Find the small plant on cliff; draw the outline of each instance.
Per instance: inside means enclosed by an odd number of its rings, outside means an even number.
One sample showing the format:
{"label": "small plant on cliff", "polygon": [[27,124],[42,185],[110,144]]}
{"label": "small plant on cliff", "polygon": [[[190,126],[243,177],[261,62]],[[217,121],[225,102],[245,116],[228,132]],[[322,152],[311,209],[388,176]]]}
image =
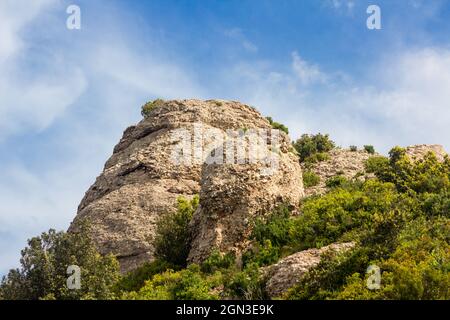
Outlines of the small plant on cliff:
{"label": "small plant on cliff", "polygon": [[[89,236],[89,228],[87,224],[81,223],[76,233],[58,232],[51,230],[29,240],[28,245],[22,252],[21,269],[12,270],[3,279],[0,286],[0,298],[11,300],[64,299],[110,299],[115,297],[113,287],[119,277],[119,264],[112,255],[102,256],[98,253],[92,240]],[[73,264],[79,267],[81,272],[80,277],[81,289],[68,289],[67,284],[67,268]]]}
{"label": "small plant on cliff", "polygon": [[375,148],[371,145],[364,145],[364,149],[367,153],[371,154],[375,154]]}
{"label": "small plant on cliff", "polygon": [[326,154],[335,147],[335,143],[329,138],[329,135],[323,135],[319,133],[315,135],[310,135],[306,134],[302,135],[300,139],[296,140],[293,147],[297,150],[301,162],[316,162],[326,160],[327,158]]}
{"label": "small plant on cliff", "polygon": [[307,188],[312,187],[318,185],[320,181],[320,177],[318,175],[311,171],[305,171],[303,174],[303,182],[305,187]]}
{"label": "small plant on cliff", "polygon": [[350,151],[355,152],[358,150],[358,147],[354,145],[351,145],[350,147]]}
{"label": "small plant on cliff", "polygon": [[288,128],[284,125],[280,123],[273,121],[274,120],[270,117],[266,117],[267,121],[268,120],[274,130],[275,129],[280,130],[286,133],[287,134],[289,134],[289,132]]}
{"label": "small plant on cliff", "polygon": [[164,100],[160,99],[156,99],[156,100],[148,102],[142,106],[141,110],[141,114],[144,118],[148,117],[151,111],[155,108],[163,104],[164,104]]}
{"label": "small plant on cliff", "polygon": [[191,201],[182,197],[178,198],[178,207],[177,212],[164,215],[157,223],[157,234],[155,240],[155,256],[162,260],[177,266],[185,266],[187,257],[190,249],[190,234],[188,228],[189,223],[199,203],[199,199],[196,195]]}

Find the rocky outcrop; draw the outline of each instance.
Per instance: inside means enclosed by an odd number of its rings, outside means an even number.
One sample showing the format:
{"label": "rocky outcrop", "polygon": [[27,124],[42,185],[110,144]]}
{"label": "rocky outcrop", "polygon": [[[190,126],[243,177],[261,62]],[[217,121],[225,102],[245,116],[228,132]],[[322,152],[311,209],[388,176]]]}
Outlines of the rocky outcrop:
{"label": "rocky outcrop", "polygon": [[[102,254],[112,253],[117,256],[123,272],[133,269],[146,261],[152,260],[154,255],[153,240],[155,235],[156,223],[160,216],[175,210],[176,200],[180,195],[189,198],[203,190],[202,213],[207,208],[208,215],[221,217],[225,214],[230,217],[238,211],[233,224],[224,224],[232,230],[243,224],[245,220],[236,220],[240,217],[256,214],[256,202],[266,203],[258,209],[270,207],[267,202],[278,199],[292,198],[293,202],[298,201],[297,197],[283,196],[283,187],[288,185],[281,180],[290,181],[291,177],[283,177],[280,173],[271,178],[264,178],[256,175],[258,170],[248,170],[238,166],[223,167],[203,166],[204,160],[212,156],[211,152],[223,142],[218,138],[230,135],[229,131],[252,132],[252,129],[271,129],[270,124],[253,108],[237,102],[227,101],[175,100],[165,102],[152,109],[144,120],[126,130],[101,174],[87,192],[79,206],[77,215],[69,230],[76,229],[78,222],[84,219],[90,221],[92,228],[92,236]],[[283,172],[296,173],[294,177],[300,185],[296,185],[296,194],[301,192],[301,177],[300,168],[294,168],[296,161],[283,150],[281,157],[282,169],[289,165],[293,168]],[[211,202],[221,202],[223,209],[230,205],[231,200],[239,211],[221,210],[216,207],[207,205]],[[271,182],[271,186],[265,193],[261,186]],[[247,210],[242,204],[246,201],[251,201]],[[204,230],[205,225],[200,223],[197,230]],[[240,148],[232,145],[232,150]],[[199,212],[196,217],[204,217]],[[225,191],[220,185],[227,186]],[[201,183],[206,184],[201,189]],[[275,186],[279,181],[280,187]]]}
{"label": "rocky outcrop", "polygon": [[267,214],[276,206],[283,203],[295,208],[303,195],[302,175],[298,159],[291,151],[290,141],[287,135],[281,134],[279,142],[275,145],[266,141],[261,141],[253,151],[262,154],[267,153],[272,160],[268,162],[261,161],[245,164],[227,163],[222,165],[214,164],[204,164],[202,171],[200,198],[200,205],[194,215],[192,224],[193,236],[192,247],[188,258],[189,262],[200,262],[207,258],[213,249],[223,253],[232,251],[239,258],[241,252],[248,246],[251,229],[251,222],[258,216]]}
{"label": "rocky outcrop", "polygon": [[316,174],[321,179],[317,185],[311,187],[305,188],[305,195],[308,196],[319,194],[323,194],[327,191],[326,182],[329,178],[339,175],[346,177],[348,180],[358,176],[361,179],[372,177],[374,175],[366,174],[365,171],[364,164],[367,159],[373,155],[363,150],[353,151],[346,149],[334,149],[329,152],[329,157],[327,160],[312,164],[312,165],[303,163],[302,166],[303,171],[310,171]]}
{"label": "rocky outcrop", "polygon": [[421,145],[415,145],[406,147],[406,153],[410,159],[414,161],[418,161],[424,158],[424,157],[427,153],[431,152],[435,154],[438,160],[442,162],[447,154],[442,145],[427,145],[423,144]]}
{"label": "rocky outcrop", "polygon": [[328,253],[332,251],[338,254],[352,249],[356,244],[352,242],[347,243],[338,243],[317,249],[310,249],[295,253],[282,259],[277,263],[264,269],[263,272],[264,276],[267,280],[265,289],[268,295],[273,298],[281,296],[291,288],[296,285],[307,272],[319,264],[324,253]]}

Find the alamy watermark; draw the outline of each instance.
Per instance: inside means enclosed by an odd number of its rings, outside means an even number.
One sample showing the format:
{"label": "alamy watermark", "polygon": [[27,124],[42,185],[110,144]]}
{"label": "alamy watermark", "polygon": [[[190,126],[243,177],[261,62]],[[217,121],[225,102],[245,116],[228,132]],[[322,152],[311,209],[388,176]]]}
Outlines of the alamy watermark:
{"label": "alamy watermark", "polygon": [[80,30],[81,28],[81,10],[79,6],[77,5],[72,5],[74,4],[67,6],[66,13],[69,14],[69,15],[66,21],[66,25],[67,29],[72,30]]}
{"label": "alamy watermark", "polygon": [[379,30],[382,28],[381,25],[381,8],[377,5],[369,5],[366,11],[368,15],[369,13],[370,15],[367,19],[366,24],[368,29],[371,30]]}
{"label": "alamy watermark", "polygon": [[370,265],[367,269],[366,273],[369,275],[366,281],[366,285],[369,290],[377,290],[381,288],[381,270],[379,266],[375,265]]}
{"label": "alamy watermark", "polygon": [[200,165],[204,163],[209,164],[262,164],[261,174],[266,175],[272,174],[278,169],[280,152],[280,132],[276,129],[249,129],[229,130],[223,131],[219,129],[204,125],[201,123],[195,123],[192,128],[182,128],[176,129],[171,132],[171,138],[173,145],[171,156],[171,160],[173,164],[187,166]]}
{"label": "alamy watermark", "polygon": [[70,290],[80,290],[81,288],[81,269],[79,266],[75,265],[69,265],[66,272],[69,276],[66,281],[67,287]]}

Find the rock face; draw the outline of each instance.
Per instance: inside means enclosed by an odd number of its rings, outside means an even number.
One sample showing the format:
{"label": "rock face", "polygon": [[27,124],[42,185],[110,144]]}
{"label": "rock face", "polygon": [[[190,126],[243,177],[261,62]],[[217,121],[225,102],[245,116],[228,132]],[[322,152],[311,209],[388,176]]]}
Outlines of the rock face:
{"label": "rock face", "polygon": [[305,189],[305,195],[309,196],[317,194],[323,194],[327,191],[326,182],[329,178],[340,174],[350,180],[359,174],[363,174],[361,178],[374,176],[372,175],[366,175],[364,165],[365,161],[373,155],[363,150],[353,151],[346,149],[334,149],[329,152],[329,159],[324,161],[313,164],[311,168],[306,168],[304,163],[301,165],[304,172],[310,170],[320,177],[320,181],[317,185]]}
{"label": "rock face", "polygon": [[410,158],[410,159],[414,161],[418,161],[424,158],[425,155],[429,152],[433,152],[436,156],[438,160],[442,162],[447,154],[442,145],[428,145],[422,144],[424,145],[418,145],[410,146],[406,147],[406,153]]}
{"label": "rock face", "polygon": [[199,263],[209,256],[213,249],[223,253],[233,251],[238,258],[248,245],[251,231],[251,222],[256,216],[268,214],[275,206],[283,203],[295,208],[303,195],[302,175],[298,159],[290,150],[290,141],[286,134],[282,134],[278,143],[273,152],[274,145],[268,145],[266,140],[258,144],[259,153],[269,152],[274,162],[271,164],[262,162],[239,164],[234,163],[221,165],[215,164],[204,164],[202,171],[200,198],[200,205],[194,215],[192,224],[193,236],[192,247],[187,261]]}
{"label": "rock face", "polygon": [[327,252],[333,251],[337,253],[342,253],[353,248],[356,243],[350,242],[348,243],[340,243],[334,244],[318,249],[310,249],[293,254],[284,258],[277,263],[271,266],[265,268],[264,272],[265,276],[268,280],[266,284],[266,292],[271,297],[279,297],[289,289],[296,285],[303,276],[312,268],[318,265],[323,254]]}
{"label": "rock face", "polygon": [[[180,195],[189,198],[201,191],[202,201],[202,210],[195,214],[199,222],[196,230],[204,230],[207,226],[203,223],[206,216],[233,217],[229,222],[222,224],[231,230],[238,229],[244,224],[244,218],[249,217],[263,209],[271,207],[270,201],[289,199],[295,204],[302,191],[300,166],[296,165],[296,160],[283,149],[280,156],[282,172],[292,174],[288,178],[280,172],[273,174],[271,178],[263,178],[257,174],[262,165],[253,163],[248,166],[255,166],[255,170],[245,171],[251,167],[212,165],[203,165],[204,160],[212,157],[211,151],[221,144],[219,137],[225,136],[229,130],[253,131],[251,129],[270,129],[270,124],[253,108],[237,102],[225,101],[176,100],[165,102],[151,110],[147,117],[135,126],[126,129],[121,140],[116,146],[110,159],[106,162],[104,170],[87,192],[79,206],[77,215],[68,231],[74,230],[80,220],[87,219],[92,224],[92,236],[102,254],[112,253],[117,256],[123,272],[133,269],[145,262],[153,259],[154,250],[153,239],[155,235],[156,223],[160,216],[175,211],[176,200]],[[287,136],[282,136],[283,147],[286,147]],[[221,204],[215,207],[212,203]],[[293,191],[287,190],[288,185]]]}

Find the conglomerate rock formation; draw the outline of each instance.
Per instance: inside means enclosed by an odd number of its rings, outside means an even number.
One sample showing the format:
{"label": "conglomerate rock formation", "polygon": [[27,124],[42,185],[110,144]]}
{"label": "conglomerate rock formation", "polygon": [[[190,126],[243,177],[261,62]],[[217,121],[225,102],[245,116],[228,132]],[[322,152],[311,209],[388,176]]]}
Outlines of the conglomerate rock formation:
{"label": "conglomerate rock formation", "polygon": [[[286,200],[296,206],[303,192],[301,170],[297,159],[289,151],[289,138],[283,133],[273,132],[268,121],[252,107],[233,101],[174,100],[165,102],[152,109],[142,121],[126,130],[100,175],[86,193],[79,206],[77,215],[69,230],[76,230],[77,223],[85,219],[90,222],[94,241],[102,254],[112,253],[119,259],[122,272],[129,271],[154,258],[153,240],[155,236],[157,220],[163,215],[176,210],[176,199],[180,196],[190,198],[199,193],[202,197],[200,210],[195,214],[197,222],[192,233],[196,240],[191,256],[196,261],[216,245],[222,250],[232,249],[247,232],[244,220],[256,214],[261,214],[278,203]],[[256,162],[251,160],[252,151],[245,157],[236,157],[235,163],[219,164],[206,164],[205,160],[215,155],[211,151],[225,144],[221,138],[231,137],[233,142],[243,135],[247,137],[259,131],[268,131],[267,136],[258,136],[256,140],[260,143],[255,149],[268,153]],[[232,160],[230,154],[243,152],[237,143],[228,145],[225,151],[228,160]],[[205,236],[205,230],[214,224],[215,236]],[[203,238],[214,241],[207,244],[201,242]],[[228,229],[219,232],[222,226]],[[213,223],[211,217],[217,218]]]}
{"label": "conglomerate rock formation", "polygon": [[209,256],[213,249],[223,253],[233,251],[238,258],[249,244],[249,238],[251,231],[251,223],[255,217],[267,215],[278,204],[284,204],[296,208],[303,195],[302,175],[297,156],[292,153],[289,138],[284,134],[277,145],[267,145],[266,141],[260,141],[257,149],[253,152],[269,153],[272,161],[240,164],[204,164],[202,171],[200,198],[200,205],[194,216],[192,224],[193,236],[193,241],[188,261],[199,263]]}

